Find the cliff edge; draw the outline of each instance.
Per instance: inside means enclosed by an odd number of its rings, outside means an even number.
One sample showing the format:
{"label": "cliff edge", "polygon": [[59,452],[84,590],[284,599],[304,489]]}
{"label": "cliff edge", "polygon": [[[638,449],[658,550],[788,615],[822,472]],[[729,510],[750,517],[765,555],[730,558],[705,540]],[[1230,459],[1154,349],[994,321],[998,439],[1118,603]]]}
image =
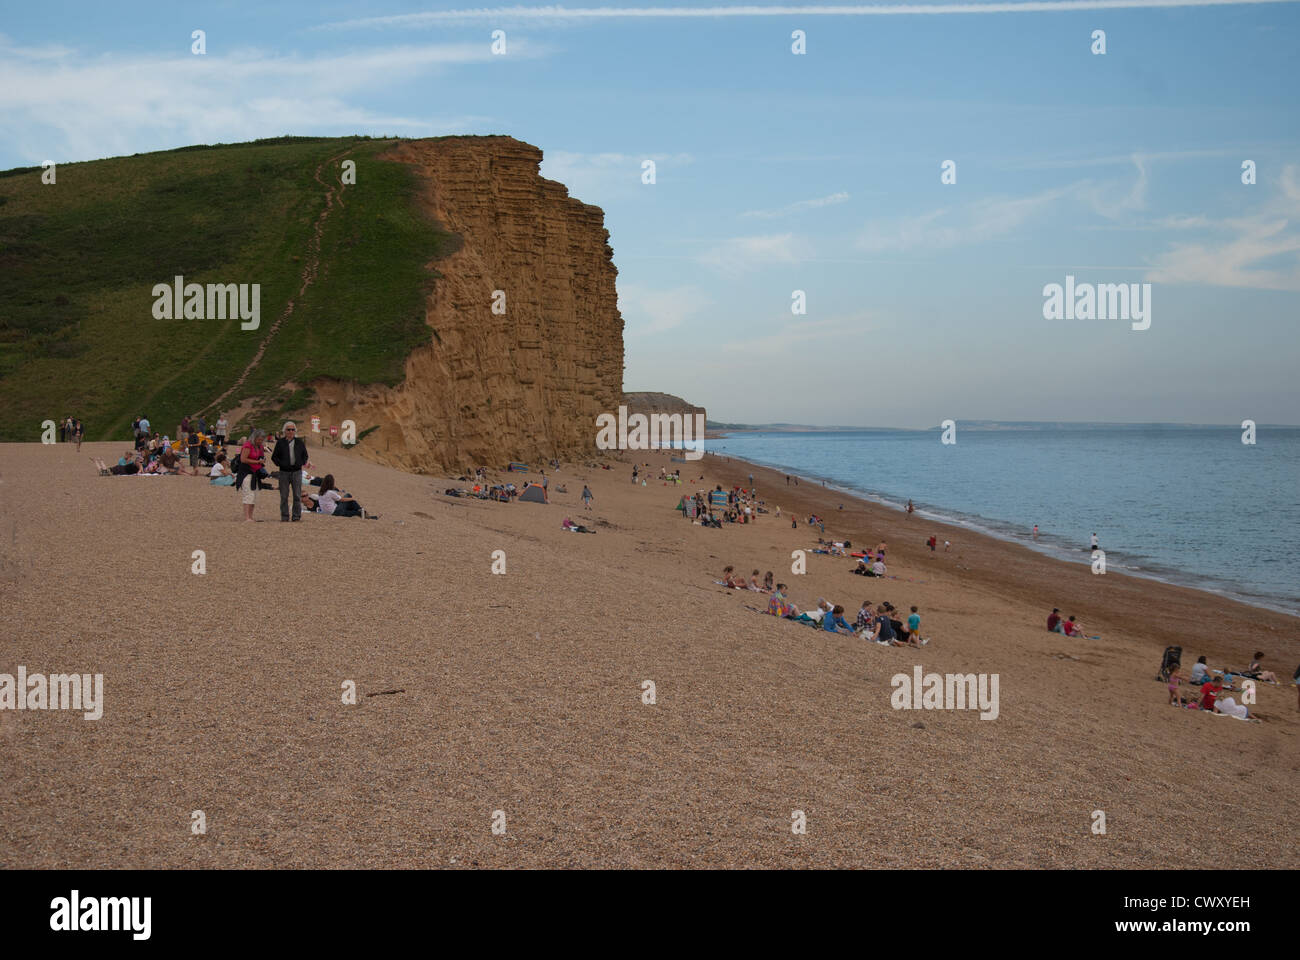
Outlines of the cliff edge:
{"label": "cliff edge", "polygon": [[623,321],[617,307],[614,264],[601,209],[570,198],[566,186],[539,176],[542,150],[509,137],[451,137],[399,143],[382,157],[416,166],[425,184],[421,202],[443,229],[458,235],[456,251],[429,264],[436,273],[425,306],[430,339],[407,357],[404,381],[392,387],[325,380],[312,382],[317,398],[311,409],[325,411],[329,422],[354,419],[359,433],[376,426],[380,429],[356,448],[362,456],[410,471],[430,473],[515,460],[580,457],[595,452],[595,418],[601,413],[615,411],[623,394]]}

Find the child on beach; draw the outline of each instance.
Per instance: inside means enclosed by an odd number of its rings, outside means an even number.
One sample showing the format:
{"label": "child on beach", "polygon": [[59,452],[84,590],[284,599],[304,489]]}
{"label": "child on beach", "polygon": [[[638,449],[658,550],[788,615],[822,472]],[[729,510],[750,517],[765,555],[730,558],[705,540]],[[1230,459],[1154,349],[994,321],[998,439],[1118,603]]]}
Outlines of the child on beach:
{"label": "child on beach", "polygon": [[1204,685],[1202,691],[1202,696],[1200,705],[1200,709],[1205,710],[1213,710],[1216,699],[1223,689],[1222,679],[1215,678]]}
{"label": "child on beach", "polygon": [[1181,679],[1178,667],[1174,667],[1169,674],[1168,688],[1169,692],[1169,704],[1179,706],[1178,688],[1181,682]]}
{"label": "child on beach", "polygon": [[592,494],[588,487],[584,484],[583,490],[581,495],[584,505],[584,509],[590,511],[591,509],[591,504],[593,499]]}
{"label": "child on beach", "polygon": [[907,632],[912,641],[918,643],[923,644],[927,641],[922,640],[919,635],[920,619],[917,606],[914,605],[910,607],[911,612],[907,620]]}

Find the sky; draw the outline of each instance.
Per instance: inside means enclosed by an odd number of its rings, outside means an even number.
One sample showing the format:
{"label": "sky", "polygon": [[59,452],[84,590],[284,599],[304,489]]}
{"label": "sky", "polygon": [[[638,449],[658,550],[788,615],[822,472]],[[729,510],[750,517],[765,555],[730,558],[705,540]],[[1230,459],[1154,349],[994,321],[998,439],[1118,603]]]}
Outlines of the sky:
{"label": "sky", "polygon": [[[606,212],[625,327],[625,389],[676,393],[723,421],[930,427],[946,419],[1298,424],[1300,412],[1300,3],[1180,0],[878,5],[837,4],[481,6],[409,2],[87,3],[46,2],[9,7],[0,26],[0,169],[281,135],[509,134],[544,150],[542,173]],[[1149,317],[1045,317],[1046,287],[1136,283]],[[193,53],[193,30],[204,30],[205,54]]]}

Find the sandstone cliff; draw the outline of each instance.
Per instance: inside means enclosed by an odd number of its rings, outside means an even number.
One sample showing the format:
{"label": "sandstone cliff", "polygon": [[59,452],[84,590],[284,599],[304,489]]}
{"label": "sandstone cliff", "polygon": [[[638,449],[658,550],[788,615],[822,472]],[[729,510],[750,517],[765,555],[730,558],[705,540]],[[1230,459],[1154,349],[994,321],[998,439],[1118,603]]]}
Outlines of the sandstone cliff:
{"label": "sandstone cliff", "polygon": [[680,397],[659,392],[625,392],[622,403],[627,406],[629,415],[633,413],[650,414],[681,414],[686,415],[703,414],[707,416],[705,408],[690,404]]}
{"label": "sandstone cliff", "polygon": [[[359,432],[376,425],[381,428],[357,447],[361,455],[408,470],[433,473],[484,464],[576,457],[595,453],[595,419],[601,412],[615,412],[623,393],[623,322],[617,307],[614,265],[601,209],[570,198],[564,185],[539,177],[540,149],[508,137],[459,137],[401,143],[384,156],[418,166],[425,180],[424,203],[443,228],[462,238],[457,251],[431,264],[439,274],[426,303],[430,340],[407,358],[405,381],[393,388],[324,381],[314,383],[319,400],[311,405],[333,423],[352,418]],[[494,290],[504,292],[504,313],[493,313]]]}

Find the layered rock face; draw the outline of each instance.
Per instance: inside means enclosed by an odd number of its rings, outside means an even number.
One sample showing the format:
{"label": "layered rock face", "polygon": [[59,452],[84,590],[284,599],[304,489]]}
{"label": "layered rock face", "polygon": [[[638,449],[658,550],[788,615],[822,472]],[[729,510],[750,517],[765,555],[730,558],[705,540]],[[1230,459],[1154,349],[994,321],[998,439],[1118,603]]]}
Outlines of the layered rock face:
{"label": "layered rock face", "polygon": [[430,264],[439,273],[427,302],[430,341],[407,358],[405,382],[393,388],[332,382],[313,383],[335,422],[351,417],[360,431],[378,424],[380,429],[357,448],[360,454],[410,471],[432,473],[506,461],[577,457],[595,453],[596,416],[615,411],[623,395],[623,321],[617,307],[614,266],[602,209],[571,199],[565,186],[539,177],[541,150],[509,137],[469,137],[406,142],[384,156],[419,166],[426,181],[425,201],[432,216],[462,239],[457,251]]}
{"label": "layered rock face", "polygon": [[707,415],[705,408],[693,405],[678,396],[655,392],[624,392],[622,403],[627,406],[629,415],[639,413],[646,415],[657,414]]}

